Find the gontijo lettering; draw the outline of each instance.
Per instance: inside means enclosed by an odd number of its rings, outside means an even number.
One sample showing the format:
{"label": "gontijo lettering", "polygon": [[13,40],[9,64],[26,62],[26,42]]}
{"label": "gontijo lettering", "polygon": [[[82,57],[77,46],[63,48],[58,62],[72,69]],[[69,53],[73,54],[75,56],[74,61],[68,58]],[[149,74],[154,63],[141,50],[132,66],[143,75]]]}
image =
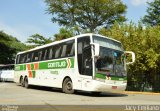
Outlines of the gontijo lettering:
{"label": "gontijo lettering", "polygon": [[48,68],[57,68],[66,67],[66,62],[64,61],[60,61],[62,62],[56,62],[48,63]]}

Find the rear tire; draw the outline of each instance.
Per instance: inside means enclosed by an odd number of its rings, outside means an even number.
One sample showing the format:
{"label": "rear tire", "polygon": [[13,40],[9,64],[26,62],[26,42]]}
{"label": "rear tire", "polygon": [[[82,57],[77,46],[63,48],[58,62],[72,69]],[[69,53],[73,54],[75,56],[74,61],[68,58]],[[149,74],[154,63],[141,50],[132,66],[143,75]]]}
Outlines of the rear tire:
{"label": "rear tire", "polygon": [[24,86],[25,88],[29,88],[28,79],[28,77],[25,77],[24,82]]}
{"label": "rear tire", "polygon": [[63,83],[62,87],[62,91],[66,93],[67,94],[73,94],[74,93],[73,86],[72,82],[70,78],[66,78]]}

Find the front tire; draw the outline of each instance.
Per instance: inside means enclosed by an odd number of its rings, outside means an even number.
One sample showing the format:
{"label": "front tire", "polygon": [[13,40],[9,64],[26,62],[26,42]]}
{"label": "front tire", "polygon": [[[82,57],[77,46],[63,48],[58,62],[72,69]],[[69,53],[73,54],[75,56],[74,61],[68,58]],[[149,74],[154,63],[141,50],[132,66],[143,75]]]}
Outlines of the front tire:
{"label": "front tire", "polygon": [[72,82],[70,78],[66,78],[63,83],[62,88],[63,92],[65,92],[67,94],[73,94],[74,93],[73,86]]}

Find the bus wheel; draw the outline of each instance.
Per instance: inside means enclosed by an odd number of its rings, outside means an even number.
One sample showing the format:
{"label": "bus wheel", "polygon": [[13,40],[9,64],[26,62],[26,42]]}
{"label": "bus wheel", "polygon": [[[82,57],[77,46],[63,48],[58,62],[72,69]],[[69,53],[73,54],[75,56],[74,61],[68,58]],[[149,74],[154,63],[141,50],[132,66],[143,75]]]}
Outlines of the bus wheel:
{"label": "bus wheel", "polygon": [[20,77],[20,82],[19,82],[22,87],[24,83],[23,81],[23,77]]}
{"label": "bus wheel", "polygon": [[67,93],[65,94],[70,94],[74,93],[73,86],[72,82],[70,78],[66,78],[63,83],[62,88],[63,92]]}
{"label": "bus wheel", "polygon": [[25,77],[24,82],[24,86],[25,88],[29,88],[28,79],[29,78]]}

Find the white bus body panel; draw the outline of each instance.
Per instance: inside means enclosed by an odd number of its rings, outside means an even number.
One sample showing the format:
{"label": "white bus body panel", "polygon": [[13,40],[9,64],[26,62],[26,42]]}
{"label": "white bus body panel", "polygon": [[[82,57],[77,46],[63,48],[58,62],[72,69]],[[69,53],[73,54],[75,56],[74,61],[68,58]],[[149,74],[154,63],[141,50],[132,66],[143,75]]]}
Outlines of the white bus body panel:
{"label": "white bus body panel", "polygon": [[[123,81],[115,81],[111,80],[103,82],[102,81],[94,80],[92,76],[88,76],[80,75],[78,71],[77,54],[75,54],[74,59],[74,67],[72,68],[55,69],[35,70],[36,71],[36,75],[35,78],[31,78],[29,77],[27,69],[22,71],[15,71],[15,77],[14,81],[17,83],[19,83],[21,75],[24,78],[26,75],[28,78],[28,84],[32,85],[45,86],[51,87],[62,88],[63,81],[65,77],[70,77],[72,81],[73,85],[73,89],[87,91],[107,92],[118,91],[124,91],[126,87],[126,82],[123,83]],[[55,44],[60,44],[58,43],[64,42],[68,40],[73,40],[77,41],[77,38],[82,36],[76,36],[77,37],[67,39],[65,40],[59,41],[42,46],[32,49],[31,50],[18,53],[18,54],[22,54],[30,51],[34,51],[39,49],[44,48],[48,46],[51,46]],[[77,42],[75,42],[75,52],[77,52]],[[83,36],[90,36],[93,34],[84,34]],[[51,72],[58,72],[58,74],[54,74]],[[117,88],[114,89],[115,85]],[[60,60],[66,58],[61,58]],[[58,59],[55,59],[56,62]],[[42,62],[44,61],[39,61]],[[67,57],[66,59],[68,59]],[[49,59],[48,61],[50,61]],[[26,64],[28,64],[27,62]],[[32,64],[31,62],[30,64]]]}

